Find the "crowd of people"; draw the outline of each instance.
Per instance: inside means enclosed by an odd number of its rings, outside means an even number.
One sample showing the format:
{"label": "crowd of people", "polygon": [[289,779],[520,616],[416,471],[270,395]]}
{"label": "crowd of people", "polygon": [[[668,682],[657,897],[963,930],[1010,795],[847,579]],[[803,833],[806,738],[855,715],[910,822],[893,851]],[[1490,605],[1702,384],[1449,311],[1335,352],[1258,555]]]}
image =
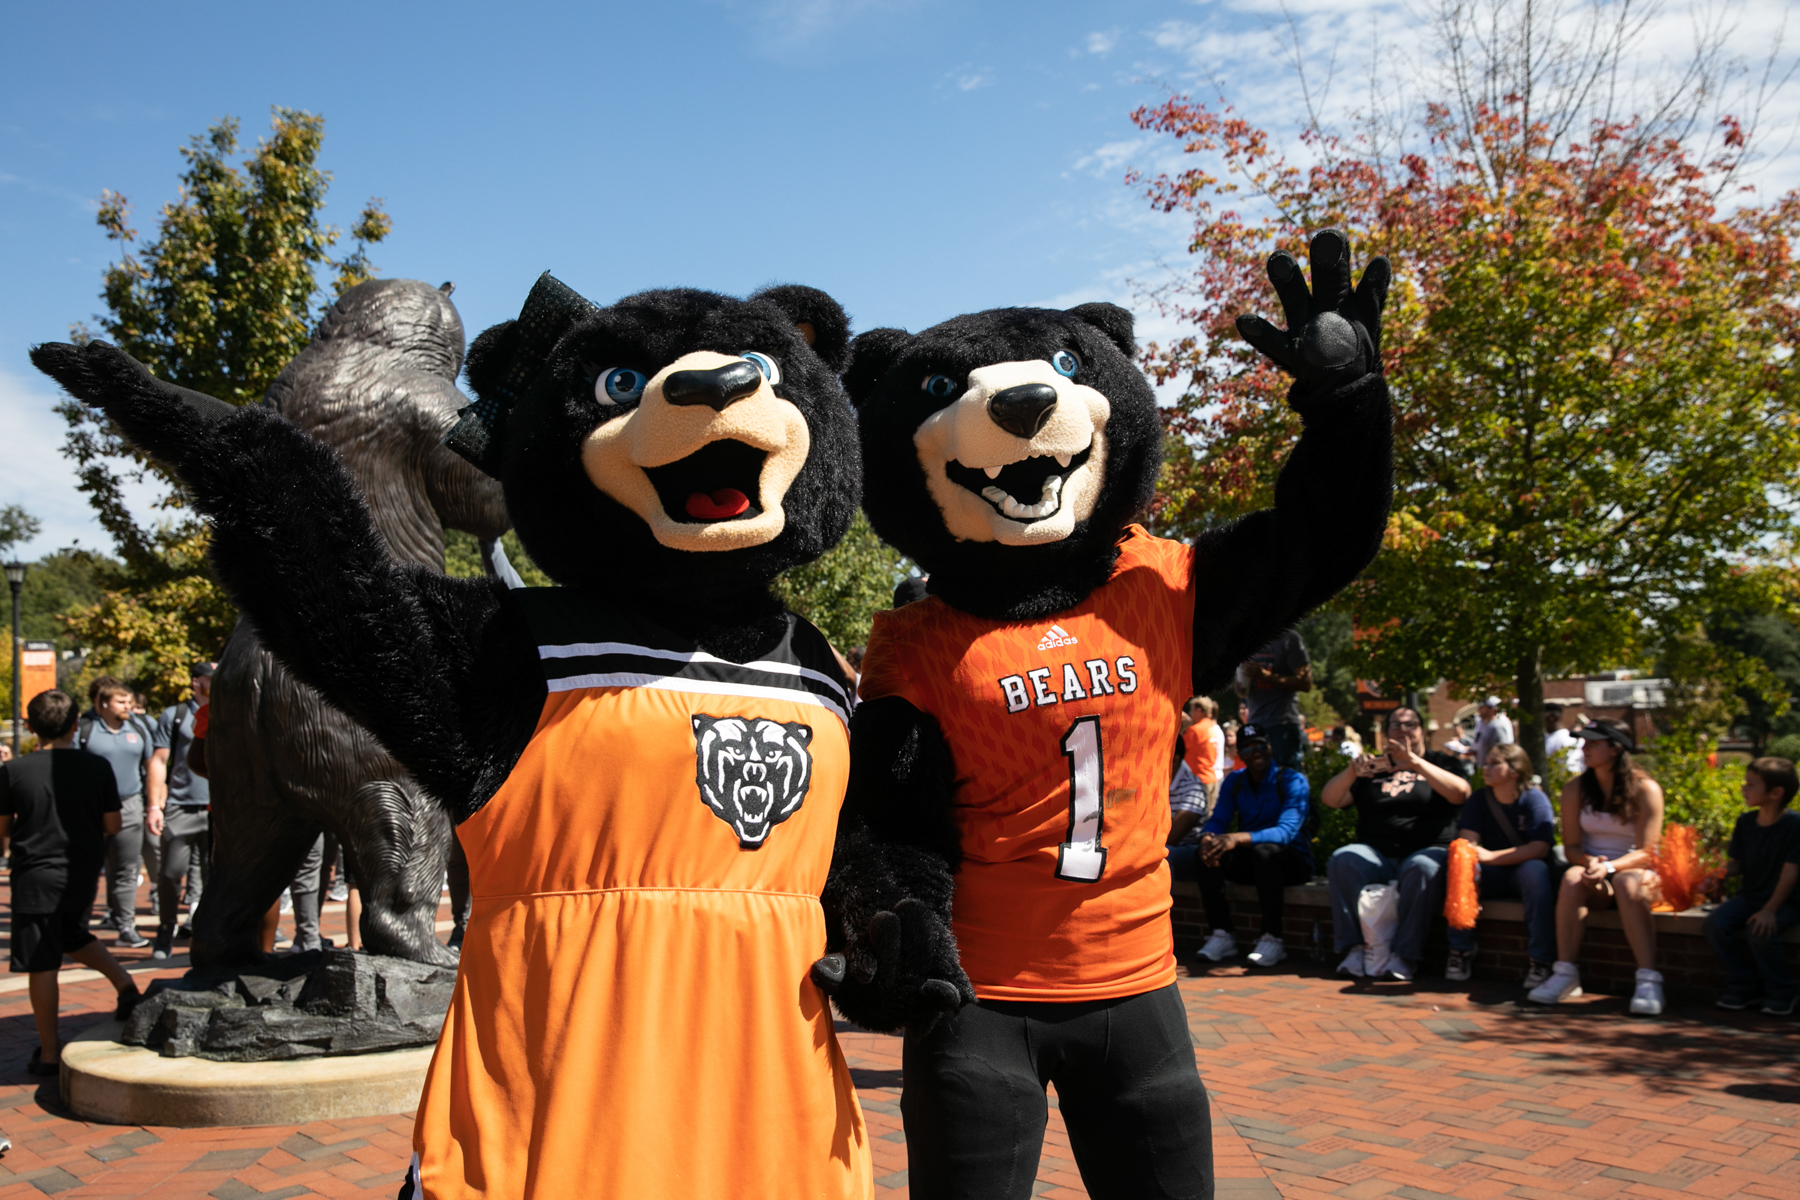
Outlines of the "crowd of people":
{"label": "crowd of people", "polygon": [[[1634,758],[1639,746],[1626,724],[1608,719],[1560,721],[1545,753],[1563,757],[1571,776],[1555,802],[1538,786],[1533,761],[1518,743],[1498,696],[1482,700],[1472,736],[1428,750],[1426,723],[1417,709],[1399,706],[1387,715],[1382,752],[1369,754],[1348,729],[1333,730],[1325,740],[1348,760],[1313,796],[1300,759],[1296,694],[1312,686],[1304,645],[1292,631],[1263,648],[1237,674],[1243,723],[1219,724],[1213,700],[1196,696],[1185,704],[1169,794],[1172,818],[1167,853],[1172,879],[1197,884],[1210,932],[1197,953],[1204,962],[1220,963],[1239,954],[1239,934],[1225,884],[1254,886],[1262,922],[1247,962],[1265,968],[1286,958],[1284,889],[1323,874],[1329,894],[1336,970],[1345,977],[1408,982],[1416,978],[1433,920],[1443,912],[1450,847],[1457,839],[1471,844],[1480,899],[1515,899],[1522,905],[1528,963],[1521,982],[1530,1001],[1551,1006],[1582,995],[1579,960],[1589,916],[1596,911],[1615,909],[1637,966],[1630,1011],[1658,1015],[1665,1006],[1664,979],[1657,967],[1654,859],[1663,834],[1664,798],[1659,783]],[[1800,783],[1791,760],[1764,756],[1747,763],[1742,791],[1746,807],[1731,836],[1725,875],[1738,878],[1737,893],[1707,915],[1704,930],[1725,972],[1720,1008],[1789,1015],[1797,994],[1781,938],[1800,918],[1800,815],[1787,810]],[[1320,809],[1354,810],[1354,834],[1321,864],[1313,861]],[[1473,977],[1478,951],[1477,929],[1450,929],[1445,978],[1463,982]],[[1386,906],[1385,919],[1366,920],[1371,902]],[[1479,770],[1479,787],[1464,768],[1469,759]]]}
{"label": "crowd of people", "polygon": [[[101,677],[89,684],[87,710],[63,690],[44,691],[29,702],[25,724],[36,739],[37,751],[14,759],[10,747],[0,748],[0,839],[9,840],[12,920],[11,970],[29,975],[29,993],[41,1043],[28,1068],[33,1074],[56,1075],[60,1056],[57,973],[65,956],[103,973],[120,990],[117,1018],[126,1018],[139,993],[129,976],[91,930],[111,931],[120,949],[151,947],[152,960],[168,960],[193,932],[187,921],[201,901],[212,847],[205,741],[214,662],[192,667],[189,698],[150,716],[140,695],[114,677]],[[332,944],[320,931],[321,898],[345,902],[345,946],[360,948],[360,906],[350,853],[322,835],[283,896],[264,918],[262,949],[316,950]],[[138,892],[147,877],[156,933],[148,939],[139,931]],[[293,912],[293,939],[279,939],[280,916]]]}

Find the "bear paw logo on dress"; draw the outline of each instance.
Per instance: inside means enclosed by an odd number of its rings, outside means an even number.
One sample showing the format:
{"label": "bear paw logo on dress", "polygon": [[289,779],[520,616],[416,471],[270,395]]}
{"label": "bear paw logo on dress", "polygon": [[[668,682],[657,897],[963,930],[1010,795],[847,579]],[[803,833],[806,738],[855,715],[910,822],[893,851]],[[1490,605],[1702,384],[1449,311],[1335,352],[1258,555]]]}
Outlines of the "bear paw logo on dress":
{"label": "bear paw logo on dress", "polygon": [[692,718],[696,744],[696,779],[703,801],[722,820],[732,827],[743,850],[758,850],[775,827],[801,808],[810,786],[812,763],[809,746],[814,731],[806,724],[745,717],[715,717],[696,713]]}

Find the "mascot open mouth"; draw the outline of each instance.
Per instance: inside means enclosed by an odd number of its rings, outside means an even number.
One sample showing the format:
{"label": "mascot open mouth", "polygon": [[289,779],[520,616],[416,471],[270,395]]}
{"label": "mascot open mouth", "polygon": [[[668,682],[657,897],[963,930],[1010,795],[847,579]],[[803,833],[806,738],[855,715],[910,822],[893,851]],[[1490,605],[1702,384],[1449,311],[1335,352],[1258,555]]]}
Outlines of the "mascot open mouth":
{"label": "mascot open mouth", "polygon": [[677,522],[715,522],[751,519],[762,514],[759,483],[768,453],[731,438],[711,442],[686,457],[645,471],[668,517]]}
{"label": "mascot open mouth", "polygon": [[999,513],[1009,519],[1027,523],[1052,517],[1062,509],[1064,488],[1069,478],[1089,460],[1093,447],[1091,441],[1088,447],[1073,455],[1037,455],[997,468],[976,469],[954,460],[945,463],[945,475],[952,482],[982,497]]}

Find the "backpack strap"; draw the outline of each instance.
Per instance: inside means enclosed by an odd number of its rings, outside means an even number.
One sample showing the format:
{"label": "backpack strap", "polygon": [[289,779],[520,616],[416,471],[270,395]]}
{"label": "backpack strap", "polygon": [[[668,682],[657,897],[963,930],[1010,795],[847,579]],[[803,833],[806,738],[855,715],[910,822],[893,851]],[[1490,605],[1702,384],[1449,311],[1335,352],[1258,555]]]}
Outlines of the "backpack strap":
{"label": "backpack strap", "polygon": [[1524,843],[1515,826],[1490,788],[1483,788],[1484,793],[1491,812],[1502,833],[1509,841],[1509,849],[1517,848]]}
{"label": "backpack strap", "polygon": [[90,740],[93,723],[93,717],[84,716],[79,719],[78,725],[77,748],[85,750]]}

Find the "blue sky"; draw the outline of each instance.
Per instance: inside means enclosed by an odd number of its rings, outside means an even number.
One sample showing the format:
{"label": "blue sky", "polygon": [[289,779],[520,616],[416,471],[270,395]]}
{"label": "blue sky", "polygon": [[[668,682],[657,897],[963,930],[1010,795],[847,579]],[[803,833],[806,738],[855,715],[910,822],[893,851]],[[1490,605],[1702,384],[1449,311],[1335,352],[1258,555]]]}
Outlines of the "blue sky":
{"label": "blue sky", "polygon": [[[1186,237],[1179,218],[1155,216],[1122,181],[1126,168],[1166,162],[1167,148],[1139,136],[1127,118],[1133,107],[1215,79],[1273,120],[1292,114],[1278,0],[977,4],[932,0],[719,0],[652,4],[498,5],[9,5],[0,56],[0,431],[0,503],[24,503],[47,524],[26,555],[71,543],[105,546],[61,456],[53,389],[30,369],[25,350],[98,311],[100,273],[117,254],[93,222],[103,187],[129,196],[144,234],[174,193],[181,145],[225,114],[240,117],[247,142],[266,131],[271,104],[307,109],[327,118],[323,165],[335,174],[329,218],[347,227],[367,196],[384,198],[395,233],[371,254],[383,275],[452,281],[469,334],[514,314],[535,275],[548,268],[599,303],[650,285],[695,285],[739,294],[777,279],[822,286],[846,305],[858,330],[888,323],[913,328],[984,306],[1114,300],[1139,308],[1148,333],[1163,332],[1131,285],[1179,262]],[[1405,0],[1289,3],[1308,50],[1347,76],[1363,69],[1369,37],[1407,38]],[[1780,4],[1748,6],[1764,24]]]}

